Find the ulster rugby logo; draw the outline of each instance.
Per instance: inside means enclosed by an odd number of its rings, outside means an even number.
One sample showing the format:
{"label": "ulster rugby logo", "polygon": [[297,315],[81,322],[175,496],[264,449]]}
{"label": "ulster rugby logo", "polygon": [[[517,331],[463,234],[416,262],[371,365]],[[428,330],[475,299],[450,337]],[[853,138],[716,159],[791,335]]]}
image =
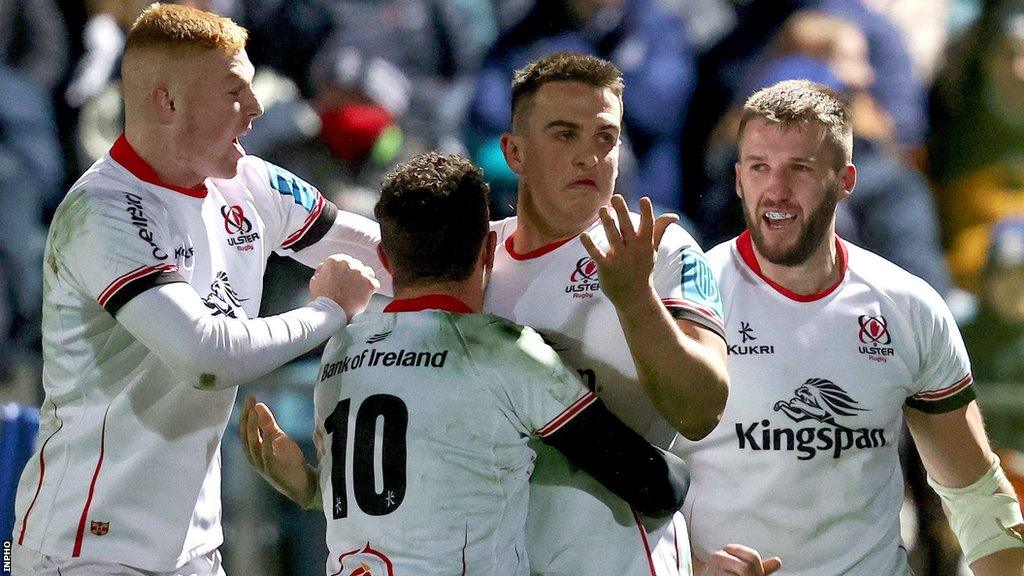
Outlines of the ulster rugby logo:
{"label": "ulster rugby logo", "polygon": [[251,221],[245,217],[243,208],[239,205],[234,205],[230,206],[221,206],[221,213],[224,219],[224,224],[225,230],[229,235],[245,234],[251,232],[252,228]]}
{"label": "ulster rugby logo", "polygon": [[863,345],[858,347],[859,352],[866,355],[872,360],[882,363],[887,362],[887,356],[894,356],[894,348],[890,346],[892,340],[886,318],[881,315],[874,316],[862,315],[858,317],[859,330],[858,337]]}
{"label": "ulster rugby logo", "polygon": [[595,261],[589,257],[583,257],[578,260],[576,264],[575,269],[570,276],[570,284],[566,286],[565,292],[572,294],[574,298],[578,298],[585,299],[593,297],[593,292],[600,289],[597,265]]}
{"label": "ulster rugby logo", "polygon": [[254,249],[251,244],[260,238],[259,233],[253,231],[253,224],[246,216],[244,210],[241,205],[233,205],[229,206],[222,206],[220,210],[224,221],[224,228],[229,236],[227,241],[230,246],[235,246],[238,251],[250,251]]}
{"label": "ulster rugby logo", "polygon": [[830,454],[835,460],[848,450],[877,448],[887,445],[884,428],[855,428],[850,425],[850,420],[869,410],[859,406],[857,401],[841,387],[829,380],[820,378],[811,378],[795,389],[792,399],[774,402],[773,412],[781,412],[794,423],[807,422],[806,426],[796,427],[789,425],[773,427],[769,417],[752,423],[736,422],[735,427],[739,450],[798,452],[797,460],[809,460],[821,453]]}
{"label": "ulster rugby logo", "polygon": [[887,322],[883,315],[873,316],[862,315],[858,317],[860,329],[859,336],[860,341],[865,344],[874,344],[887,345],[891,343],[891,338],[889,334]]}

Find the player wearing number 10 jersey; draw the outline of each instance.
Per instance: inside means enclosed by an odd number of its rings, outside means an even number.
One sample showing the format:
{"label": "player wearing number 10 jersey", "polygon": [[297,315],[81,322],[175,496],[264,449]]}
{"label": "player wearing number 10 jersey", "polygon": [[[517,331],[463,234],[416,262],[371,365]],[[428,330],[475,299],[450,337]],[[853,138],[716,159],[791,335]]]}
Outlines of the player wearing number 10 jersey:
{"label": "player wearing number 10 jersey", "polygon": [[[463,159],[430,153],[416,158],[386,178],[375,212],[381,224],[381,259],[393,276],[396,299],[379,314],[363,314],[327,343],[314,395],[321,457],[318,480],[327,525],[328,575],[455,574],[527,575],[531,573],[524,534],[534,453],[528,442],[536,437],[555,448],[643,515],[663,521],[681,505],[687,480],[682,462],[655,448],[614,417],[534,330],[479,312],[497,241],[487,224],[487,187],[479,170]],[[273,482],[273,472],[256,465]],[[250,433],[246,444],[250,446],[258,434]]]}

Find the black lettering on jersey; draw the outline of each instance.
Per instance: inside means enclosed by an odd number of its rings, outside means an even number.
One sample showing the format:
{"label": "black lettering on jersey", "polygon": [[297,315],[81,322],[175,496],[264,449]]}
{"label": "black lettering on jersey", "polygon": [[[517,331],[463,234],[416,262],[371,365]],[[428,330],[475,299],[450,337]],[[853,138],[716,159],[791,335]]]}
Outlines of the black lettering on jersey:
{"label": "black lettering on jersey", "polygon": [[[352,457],[353,491],[357,505],[364,513],[375,516],[387,515],[397,509],[405,499],[407,482],[407,449],[408,409],[401,397],[385,394],[376,394],[367,397],[359,407],[355,418]],[[332,519],[342,519],[348,516],[348,493],[346,475],[348,464],[348,431],[352,399],[343,399],[325,420],[324,427],[331,439],[332,468],[331,473],[331,497]],[[381,469],[382,491],[376,491],[374,455],[376,451],[376,432],[379,419],[382,423]]]}
{"label": "black lettering on jersey", "polygon": [[151,253],[153,257],[161,261],[166,259],[170,256],[158,246],[154,240],[154,236],[149,228],[150,222],[142,203],[142,197],[132,193],[125,193],[125,198],[128,204],[126,210],[129,214],[132,225],[136,227],[138,236],[152,247]]}
{"label": "black lettering on jersey", "polygon": [[771,427],[768,419],[750,424],[735,422],[735,428],[739,450],[799,452],[798,460],[808,460],[817,456],[819,452],[830,453],[833,459],[839,459],[844,452],[854,448],[859,449],[879,448],[888,445],[884,429],[879,428],[869,429],[865,428],[853,429],[838,427],[803,427],[799,428],[785,427]]}

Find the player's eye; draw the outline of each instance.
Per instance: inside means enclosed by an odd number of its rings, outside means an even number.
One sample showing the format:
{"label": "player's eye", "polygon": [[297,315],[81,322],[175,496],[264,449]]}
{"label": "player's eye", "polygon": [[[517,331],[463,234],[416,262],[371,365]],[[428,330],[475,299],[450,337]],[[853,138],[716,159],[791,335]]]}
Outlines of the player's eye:
{"label": "player's eye", "polygon": [[556,139],[561,141],[568,142],[574,140],[576,136],[575,132],[568,130],[564,130],[556,133],[555,136]]}

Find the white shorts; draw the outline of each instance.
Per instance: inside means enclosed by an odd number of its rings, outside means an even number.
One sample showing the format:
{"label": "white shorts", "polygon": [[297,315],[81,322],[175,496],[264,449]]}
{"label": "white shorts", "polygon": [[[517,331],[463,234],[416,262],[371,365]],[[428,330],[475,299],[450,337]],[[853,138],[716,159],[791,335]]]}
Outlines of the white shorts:
{"label": "white shorts", "polygon": [[106,563],[82,559],[73,559],[61,560],[46,556],[32,550],[14,544],[12,552],[12,576],[225,576],[219,551],[215,550],[205,555],[197,557],[172,572],[158,572],[146,571],[119,564]]}

